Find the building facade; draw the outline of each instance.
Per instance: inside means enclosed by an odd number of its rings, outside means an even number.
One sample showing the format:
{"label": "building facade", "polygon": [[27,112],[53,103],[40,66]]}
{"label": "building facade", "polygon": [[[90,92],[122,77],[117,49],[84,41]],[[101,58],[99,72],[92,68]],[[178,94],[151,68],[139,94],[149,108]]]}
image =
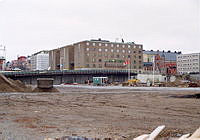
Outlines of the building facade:
{"label": "building facade", "polygon": [[48,70],[49,66],[49,52],[47,51],[41,51],[39,52],[34,54],[30,57],[31,65],[31,70]]}
{"label": "building facade", "polygon": [[0,45],[0,71],[4,71],[5,69],[6,56],[5,53],[6,51],[5,46]]}
{"label": "building facade", "polygon": [[177,68],[176,59],[177,55],[181,54],[181,52],[176,52],[166,51],[168,52],[162,51],[156,51],[150,50],[152,51],[143,51],[144,65],[144,72],[152,72],[153,70],[153,65],[154,67],[156,72],[160,74],[175,75],[177,72]]}
{"label": "building facade", "polygon": [[119,42],[112,42],[104,40],[98,39],[100,40],[89,40],[83,41],[57,49],[53,50],[50,51],[49,60],[50,66],[52,70],[60,69],[61,70],[81,70],[102,69],[130,69],[136,72],[141,72],[143,68],[143,45],[133,43],[133,42],[129,43]]}
{"label": "building facade", "polygon": [[60,49],[53,49],[55,50],[50,50],[49,53],[49,66],[51,70],[60,70]]}
{"label": "building facade", "polygon": [[53,70],[73,70],[74,68],[74,46],[72,45],[67,45],[69,46],[64,46],[64,47],[52,50],[49,51],[49,59],[50,69]]}
{"label": "building facade", "polygon": [[195,73],[200,73],[200,53],[194,53],[190,54],[182,54],[177,56],[177,70],[179,74]]}
{"label": "building facade", "polygon": [[133,42],[129,43],[119,42],[111,42],[98,39],[100,40],[95,40],[85,41],[74,44],[74,46],[75,60],[74,58],[75,69],[130,69],[136,72],[141,72],[143,67],[143,54],[142,49],[143,51],[143,45],[133,43]]}

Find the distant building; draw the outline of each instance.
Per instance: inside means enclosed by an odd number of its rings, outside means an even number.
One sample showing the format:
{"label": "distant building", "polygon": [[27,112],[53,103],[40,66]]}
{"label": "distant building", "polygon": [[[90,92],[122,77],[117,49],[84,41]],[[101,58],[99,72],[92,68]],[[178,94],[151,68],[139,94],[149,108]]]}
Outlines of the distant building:
{"label": "distant building", "polygon": [[111,42],[106,40],[102,40],[101,39],[97,40],[88,40],[79,42],[72,45],[67,46],[54,50],[50,51],[50,55],[49,62],[50,60],[51,69],[73,69],[77,70],[102,69],[130,69],[136,72],[141,72],[143,68],[143,45],[137,44],[133,42],[128,43],[120,42]]}
{"label": "distant building", "polygon": [[26,71],[30,70],[30,65],[29,67],[30,63],[28,60],[28,57],[24,56],[20,56],[16,59],[18,60],[12,60],[11,62],[7,62],[6,65],[6,70],[21,70]]}
{"label": "distant building", "polygon": [[31,70],[47,70],[49,67],[49,51],[41,51],[37,53],[36,53],[31,56],[30,55],[31,66]]}
{"label": "distant building", "polygon": [[5,70],[5,58],[0,56],[0,71],[1,71]]}
{"label": "distant building", "polygon": [[55,70],[70,70],[74,69],[74,49],[73,45],[67,45],[69,46],[65,46],[61,48],[52,50],[49,51],[49,59],[50,69]]}
{"label": "distant building", "polygon": [[144,72],[152,72],[153,70],[153,62],[154,60],[155,70],[156,72],[162,74],[164,74],[173,75],[177,73],[176,58],[177,55],[181,54],[181,52],[176,52],[166,51],[168,52],[162,51],[156,51],[150,50],[152,51],[143,51],[143,55],[144,65],[143,70],[144,68]]}
{"label": "distant building", "polygon": [[194,73],[200,73],[200,53],[193,53],[189,54],[182,54],[177,56],[177,70],[179,74]]}
{"label": "distant building", "polygon": [[5,46],[0,45],[0,71],[1,71],[5,70],[5,60],[6,62],[5,51],[6,51]]}
{"label": "distant building", "polygon": [[18,56],[17,63],[17,68],[19,68],[21,70],[27,70],[27,57],[25,56],[20,56],[19,58]]}

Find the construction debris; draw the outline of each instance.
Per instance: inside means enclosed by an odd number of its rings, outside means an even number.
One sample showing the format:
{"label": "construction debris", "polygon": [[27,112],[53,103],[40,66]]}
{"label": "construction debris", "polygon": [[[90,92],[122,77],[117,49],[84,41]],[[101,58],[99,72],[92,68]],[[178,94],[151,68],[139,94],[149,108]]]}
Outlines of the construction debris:
{"label": "construction debris", "polygon": [[[65,136],[61,138],[55,138],[53,139],[53,138],[46,138],[44,140],[112,140],[111,138],[102,138],[102,139],[99,138],[86,138],[86,137],[80,137],[80,136]],[[114,139],[113,140],[114,140]]]}
{"label": "construction debris", "polygon": [[164,130],[165,126],[163,125],[164,126],[159,126],[150,134],[144,134],[136,138],[133,139],[135,140],[153,140],[158,137],[159,134]]}
{"label": "construction debris", "polygon": [[190,136],[190,134],[186,134],[180,137],[178,140],[200,140],[200,128],[198,129]]}
{"label": "construction debris", "polygon": [[[140,136],[133,139],[134,140],[154,140],[158,138],[158,137],[165,128],[165,127],[163,124],[162,126],[158,126],[152,133],[148,134],[144,134]],[[112,138],[90,138],[75,136],[63,136],[65,137],[57,138],[46,138],[43,140],[112,140]],[[200,140],[200,128],[198,129],[191,135],[192,134],[187,134],[183,135],[179,138],[175,138],[173,139],[182,140]]]}

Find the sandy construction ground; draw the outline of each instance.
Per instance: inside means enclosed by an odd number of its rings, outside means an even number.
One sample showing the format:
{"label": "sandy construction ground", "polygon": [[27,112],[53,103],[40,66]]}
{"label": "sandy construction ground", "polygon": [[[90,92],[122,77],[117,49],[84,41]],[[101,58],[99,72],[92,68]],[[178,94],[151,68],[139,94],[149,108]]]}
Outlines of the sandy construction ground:
{"label": "sandy construction ground", "polygon": [[200,93],[200,90],[169,90],[166,88],[161,90],[157,89],[145,90],[141,89],[127,88],[89,88],[66,86],[59,86],[60,93],[32,93],[0,94],[0,139],[5,139],[9,137],[15,140],[41,140],[45,137],[56,137],[76,135],[80,136],[95,137],[101,138],[106,137],[122,139],[130,139],[141,134],[150,132],[159,125],[166,125],[167,128],[161,136],[178,136],[182,134],[192,132],[200,126],[200,99],[186,98],[175,98],[171,96]]}

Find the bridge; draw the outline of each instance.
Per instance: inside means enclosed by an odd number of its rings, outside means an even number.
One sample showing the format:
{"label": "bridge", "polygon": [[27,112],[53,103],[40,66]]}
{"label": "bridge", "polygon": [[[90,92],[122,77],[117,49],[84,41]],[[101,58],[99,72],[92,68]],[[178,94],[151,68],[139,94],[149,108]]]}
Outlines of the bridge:
{"label": "bridge", "polygon": [[[127,70],[58,70],[54,71],[50,70],[51,71],[31,71],[7,72],[1,72],[7,77],[15,80],[19,80],[25,83],[26,84],[30,84],[35,85],[37,81],[37,78],[53,78],[54,80],[54,84],[71,83],[78,83],[82,84],[89,80],[92,81],[92,78],[95,77],[108,77],[110,83],[111,82],[123,82],[128,80],[128,75],[129,71]],[[133,76],[137,75],[135,72],[131,71],[130,70],[130,75]]]}

